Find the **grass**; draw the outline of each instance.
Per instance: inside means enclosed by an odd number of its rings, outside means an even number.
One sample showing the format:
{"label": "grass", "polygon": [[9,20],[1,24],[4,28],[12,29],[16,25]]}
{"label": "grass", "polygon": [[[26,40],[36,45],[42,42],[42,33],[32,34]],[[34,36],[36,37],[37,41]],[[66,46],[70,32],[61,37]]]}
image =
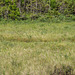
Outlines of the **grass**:
{"label": "grass", "polygon": [[56,23],[38,22],[29,22],[31,23],[25,22],[17,23],[11,22],[7,23],[1,23],[0,26],[0,75],[74,75],[75,73],[75,22],[66,22]]}

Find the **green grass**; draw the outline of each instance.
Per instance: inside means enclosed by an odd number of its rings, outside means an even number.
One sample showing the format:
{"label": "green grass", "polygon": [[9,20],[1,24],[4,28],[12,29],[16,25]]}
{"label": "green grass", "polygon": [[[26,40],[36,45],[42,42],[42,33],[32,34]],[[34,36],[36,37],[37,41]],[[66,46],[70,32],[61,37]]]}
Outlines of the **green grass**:
{"label": "green grass", "polygon": [[0,26],[0,75],[71,75],[75,74],[75,22],[66,22],[56,23],[38,22],[29,22],[31,23],[23,22],[19,23],[15,22],[16,23],[12,22],[7,23],[7,22],[5,23],[1,23]]}

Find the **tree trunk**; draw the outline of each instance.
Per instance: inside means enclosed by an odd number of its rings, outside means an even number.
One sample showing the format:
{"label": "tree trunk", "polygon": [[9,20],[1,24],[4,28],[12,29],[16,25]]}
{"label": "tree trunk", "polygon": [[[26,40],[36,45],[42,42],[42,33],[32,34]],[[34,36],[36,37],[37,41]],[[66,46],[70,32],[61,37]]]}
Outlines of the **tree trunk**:
{"label": "tree trunk", "polygon": [[18,0],[18,4],[17,5],[19,9],[21,15],[21,0]]}
{"label": "tree trunk", "polygon": [[36,1],[36,15],[38,10],[37,9],[37,0]]}

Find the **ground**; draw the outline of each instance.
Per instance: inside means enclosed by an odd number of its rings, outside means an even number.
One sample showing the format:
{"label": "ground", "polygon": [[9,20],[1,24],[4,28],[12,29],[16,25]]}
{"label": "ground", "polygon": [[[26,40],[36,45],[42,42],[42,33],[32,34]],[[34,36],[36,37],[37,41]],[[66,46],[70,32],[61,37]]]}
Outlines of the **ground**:
{"label": "ground", "polygon": [[72,73],[75,74],[75,22],[66,22],[56,23],[38,22],[31,22],[29,23],[22,23],[15,24],[17,23],[12,23],[0,24],[0,75],[64,75],[71,75]]}

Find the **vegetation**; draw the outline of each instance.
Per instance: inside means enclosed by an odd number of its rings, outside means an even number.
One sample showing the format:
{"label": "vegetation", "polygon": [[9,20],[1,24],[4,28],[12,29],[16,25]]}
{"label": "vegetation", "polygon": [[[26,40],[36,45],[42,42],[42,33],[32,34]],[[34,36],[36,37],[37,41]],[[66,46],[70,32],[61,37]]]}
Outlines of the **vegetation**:
{"label": "vegetation", "polygon": [[34,21],[27,23],[29,22],[19,21],[20,22],[14,21],[9,22],[5,21],[1,21],[0,24],[0,75],[74,75],[75,73],[75,22],[71,21],[71,22],[51,23],[45,22],[38,22]]}
{"label": "vegetation", "polygon": [[8,19],[19,20],[25,20],[30,18],[32,21],[32,19],[36,19],[41,17],[51,19],[54,17],[60,17],[58,16],[63,15],[67,17],[72,17],[72,15],[75,15],[75,0],[68,0],[70,1],[66,0],[0,0],[0,18]]}
{"label": "vegetation", "polygon": [[0,75],[75,75],[75,0],[0,0]]}

